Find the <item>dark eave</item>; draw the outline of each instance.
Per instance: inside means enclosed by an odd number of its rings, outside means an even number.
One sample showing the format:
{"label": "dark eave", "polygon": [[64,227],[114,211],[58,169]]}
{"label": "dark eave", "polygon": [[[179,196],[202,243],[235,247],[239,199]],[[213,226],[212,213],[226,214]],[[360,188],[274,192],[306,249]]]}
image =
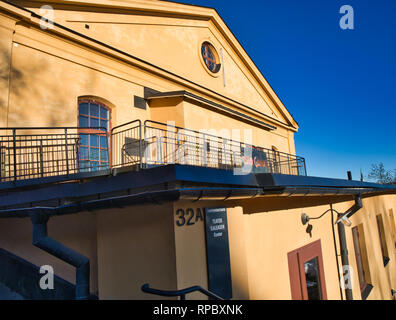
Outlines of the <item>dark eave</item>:
{"label": "dark eave", "polygon": [[[56,183],[4,190],[0,194],[0,216],[4,217],[26,215],[26,210],[46,210],[58,214],[77,213],[83,211],[140,204],[159,204],[168,201],[188,200],[192,201],[207,200],[227,200],[260,198],[277,196],[284,197],[298,196],[303,197],[332,196],[348,196],[360,194],[364,197],[378,195],[396,193],[396,186],[384,185],[349,180],[262,173],[264,174],[234,175],[232,171],[188,166],[184,165],[169,165],[135,172],[122,173],[116,176],[104,176],[63,183]],[[51,206],[39,204],[53,201]]]}

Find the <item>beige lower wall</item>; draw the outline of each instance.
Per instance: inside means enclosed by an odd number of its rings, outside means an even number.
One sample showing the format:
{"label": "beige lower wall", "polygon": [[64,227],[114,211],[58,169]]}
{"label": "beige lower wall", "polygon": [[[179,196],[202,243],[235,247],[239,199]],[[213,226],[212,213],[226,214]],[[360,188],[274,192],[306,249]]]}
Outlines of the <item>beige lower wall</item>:
{"label": "beige lower wall", "polygon": [[[178,289],[184,289],[188,287],[199,285],[207,289],[208,287],[206,254],[205,233],[205,221],[198,218],[196,218],[198,209],[199,209],[204,220],[204,205],[182,202],[176,202],[173,209],[174,215],[176,259],[177,271],[177,285]],[[192,293],[185,298],[190,299],[205,299],[205,296],[199,293]],[[185,214],[184,219],[186,219],[184,224],[180,214],[178,210],[182,210]],[[191,214],[189,210],[187,214],[187,209],[192,209],[194,213],[194,217],[190,220]],[[177,225],[178,222],[183,225],[181,226]],[[186,224],[190,222],[191,225]]]}
{"label": "beige lower wall", "polygon": [[[95,213],[82,213],[77,215],[71,215],[52,217],[48,222],[48,235],[54,239],[89,258],[91,271],[90,280],[91,293],[97,294],[98,283],[97,272],[98,268],[97,263],[96,219]],[[55,274],[74,284],[75,284],[76,271],[74,267],[32,245],[32,224],[30,218],[0,219],[0,247],[38,266],[49,265],[53,267]]]}
{"label": "beige lower wall", "polygon": [[98,212],[98,259],[99,299],[160,299],[160,297],[143,293],[140,289],[143,284],[149,283],[152,288],[170,290],[176,290],[176,277],[175,252],[172,209],[172,204],[159,206],[139,206],[122,209],[115,209]]}
{"label": "beige lower wall", "polygon": [[[246,214],[243,207],[231,205],[229,201],[202,201],[197,203],[187,202],[178,202],[166,205],[142,206],[105,210],[94,213],[84,213],[51,218],[48,224],[49,235],[69,247],[87,256],[91,263],[91,292],[98,294],[101,299],[155,299],[160,297],[144,294],[140,289],[144,283],[149,283],[152,287],[160,289],[180,289],[195,285],[208,287],[204,220],[196,219],[198,207],[204,217],[204,207],[228,207],[227,211],[233,291],[233,299],[291,299],[291,291],[287,253],[321,239],[322,252],[327,295],[328,299],[340,299],[340,293],[330,212],[318,220],[311,220],[312,230],[310,236],[301,222],[302,211],[312,217],[318,217],[331,206],[323,205],[285,210],[274,210],[266,212],[256,212],[266,206],[264,200],[253,214]],[[363,199],[363,208],[351,217],[352,226],[345,228],[349,255],[349,262],[354,272],[353,291],[354,299],[361,299],[351,228],[363,222],[373,290],[367,299],[391,299],[391,291],[396,285],[396,260],[395,245],[390,224],[389,209],[396,211],[396,196],[392,195]],[[5,249],[37,265],[49,264],[53,266],[56,274],[75,284],[75,268],[46,253],[32,245],[32,225],[29,218],[21,219],[0,219],[0,247]],[[376,214],[382,214],[390,262],[384,268],[376,220]],[[182,208],[185,212],[190,208],[194,210],[193,225],[177,226],[180,216],[176,211]],[[353,205],[353,200],[332,205],[335,210],[343,212]],[[207,299],[199,293],[190,295],[189,299]],[[335,226],[336,247],[339,255],[338,230]],[[287,206],[286,199],[280,200]]]}
{"label": "beige lower wall", "polygon": [[[208,279],[206,254],[205,221],[196,218],[199,209],[204,220],[205,212],[205,207],[223,207],[227,204],[223,202],[207,202],[198,203],[184,202],[178,202],[174,204],[175,241],[176,251],[178,289],[183,289],[192,286],[199,285],[208,290]],[[234,208],[227,208],[228,234],[229,238],[230,260],[233,295],[233,299],[249,299],[248,277],[246,255],[243,211],[241,207]],[[191,214],[187,214],[188,209],[194,210],[194,217],[190,222],[192,225],[177,226],[177,222],[181,223],[180,210],[184,211],[187,222]],[[199,293],[189,294],[188,299],[207,299],[207,297]]]}
{"label": "beige lower wall", "polygon": [[320,219],[313,222],[312,237],[306,231],[306,226],[302,226],[301,219],[302,211],[314,218],[329,209],[329,205],[309,208],[275,211],[245,215],[245,227],[249,282],[250,299],[268,300],[291,299],[291,292],[288,261],[287,253],[320,239],[322,247],[324,269],[327,293],[328,299],[340,299],[340,294],[338,283],[337,268],[335,258],[334,243],[331,230],[331,215],[329,214]]}
{"label": "beige lower wall", "polygon": [[[323,205],[296,209],[273,211],[245,215],[245,227],[249,280],[250,299],[291,299],[290,282],[287,253],[320,239],[321,241],[327,296],[329,300],[341,298],[335,254],[334,241],[332,232],[330,212],[318,220],[311,220],[312,230],[312,238],[306,231],[307,225],[303,226],[301,222],[301,215],[303,211],[311,217],[317,217],[331,207],[328,205]],[[396,196],[389,195],[367,198],[363,200],[363,208],[351,217],[352,226],[345,228],[349,256],[349,262],[353,272],[353,299],[361,299],[361,295],[356,264],[356,259],[352,236],[352,228],[361,222],[364,226],[369,263],[373,289],[368,298],[369,300],[386,299],[392,299],[391,291],[395,286],[396,267],[395,246],[391,231],[390,223],[389,210],[396,207]],[[380,213],[383,215],[385,232],[390,261],[384,268],[377,225],[375,216]],[[353,205],[354,201],[347,201],[333,205],[333,209],[343,213]],[[337,226],[335,228],[335,238],[338,255],[340,254],[340,246]],[[339,256],[339,264],[342,269],[342,264]],[[343,291],[343,300],[345,296]]]}
{"label": "beige lower wall", "polygon": [[[353,244],[352,229],[355,225],[363,224],[365,240],[369,266],[369,270],[373,287],[372,291],[368,297],[368,300],[376,300],[391,299],[391,289],[396,290],[396,255],[395,242],[391,231],[389,211],[392,208],[394,212],[396,208],[396,195],[383,196],[368,198],[363,200],[363,208],[350,218],[352,224],[351,228],[346,228],[346,232],[349,254],[349,261],[356,275],[353,288],[354,299],[360,299],[361,297],[357,275],[357,270],[355,252]],[[379,213],[382,215],[384,225],[386,242],[390,260],[388,264],[384,268],[376,217]],[[346,210],[353,202],[334,205],[334,208],[339,211]]]}

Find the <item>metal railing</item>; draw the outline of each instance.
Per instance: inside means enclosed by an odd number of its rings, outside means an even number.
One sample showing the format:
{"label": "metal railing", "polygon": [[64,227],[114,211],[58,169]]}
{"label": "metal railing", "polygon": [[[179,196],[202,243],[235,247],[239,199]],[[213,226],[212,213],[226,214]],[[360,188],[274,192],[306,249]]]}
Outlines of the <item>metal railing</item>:
{"label": "metal railing", "polygon": [[[88,172],[97,171],[110,168],[109,154],[109,134],[106,129],[102,128],[50,127],[34,127],[28,128],[21,127],[17,128],[0,128],[0,181],[12,181],[74,174],[82,172]],[[88,144],[91,143],[93,147],[88,147],[83,145],[81,140],[86,140]]]}
{"label": "metal railing", "polygon": [[179,290],[162,290],[151,288],[150,288],[149,284],[144,284],[141,288],[142,291],[146,293],[165,297],[179,297],[181,301],[182,300],[186,300],[186,295],[190,293],[196,292],[200,292],[208,297],[213,300],[224,300],[223,298],[210,291],[205,289],[200,286],[195,286]]}
{"label": "metal railing", "polygon": [[0,128],[0,181],[10,181],[76,174],[80,173],[122,168],[142,169],[171,164],[177,164],[230,170],[248,168],[248,173],[276,173],[296,175],[306,175],[305,159],[294,155],[259,147],[207,133],[147,120],[143,123],[138,119],[113,128],[110,132],[104,128],[50,127],[28,128]]}

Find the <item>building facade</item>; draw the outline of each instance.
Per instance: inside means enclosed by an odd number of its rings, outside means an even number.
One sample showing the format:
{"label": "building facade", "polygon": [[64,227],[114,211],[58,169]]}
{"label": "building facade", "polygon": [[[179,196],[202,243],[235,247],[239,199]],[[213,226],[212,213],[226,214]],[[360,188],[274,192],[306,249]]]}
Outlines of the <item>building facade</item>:
{"label": "building facade", "polygon": [[[358,181],[310,177],[303,158],[295,154],[294,137],[298,124],[214,9],[153,0],[108,1],[50,1],[0,1],[0,91],[0,281],[4,297],[63,299],[148,299],[165,297],[148,293],[152,289],[177,291],[197,285],[225,299],[393,299],[396,288],[395,221],[396,199],[394,187]],[[41,289],[41,266],[50,266],[56,275],[54,289]],[[208,299],[207,295],[196,291],[187,294],[188,299]]]}

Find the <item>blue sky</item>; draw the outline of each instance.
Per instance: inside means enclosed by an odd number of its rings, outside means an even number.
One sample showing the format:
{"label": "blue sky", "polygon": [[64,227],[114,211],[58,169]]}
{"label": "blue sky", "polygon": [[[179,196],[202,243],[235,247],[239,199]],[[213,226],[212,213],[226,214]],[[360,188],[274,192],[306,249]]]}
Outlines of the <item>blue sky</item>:
{"label": "blue sky", "polygon": [[[346,171],[351,169],[354,179],[360,179],[360,168],[366,176],[372,163],[383,162],[386,169],[396,169],[396,0],[263,0],[259,1],[215,0],[178,0],[184,3],[214,7],[219,13],[288,109],[300,125],[300,130],[295,136],[297,154],[306,158],[308,174],[314,176],[346,178]],[[342,16],[339,12],[342,5],[351,5],[354,10],[354,30],[342,30],[338,24]]]}

